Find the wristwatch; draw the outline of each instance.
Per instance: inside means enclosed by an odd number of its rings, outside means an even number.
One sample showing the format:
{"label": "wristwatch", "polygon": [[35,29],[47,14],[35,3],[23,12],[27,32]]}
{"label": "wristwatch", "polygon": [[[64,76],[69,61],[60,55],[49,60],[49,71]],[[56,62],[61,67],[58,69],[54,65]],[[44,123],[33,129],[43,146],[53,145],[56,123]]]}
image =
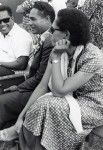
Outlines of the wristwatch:
{"label": "wristwatch", "polygon": [[58,59],[54,59],[53,61],[52,59],[52,63],[58,63],[60,61]]}

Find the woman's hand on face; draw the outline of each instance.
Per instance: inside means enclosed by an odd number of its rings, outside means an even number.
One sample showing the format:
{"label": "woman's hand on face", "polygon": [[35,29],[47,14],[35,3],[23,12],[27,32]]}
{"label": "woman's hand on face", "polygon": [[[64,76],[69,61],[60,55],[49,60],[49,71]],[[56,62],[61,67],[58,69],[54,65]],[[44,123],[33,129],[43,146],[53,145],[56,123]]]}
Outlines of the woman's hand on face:
{"label": "woman's hand on face", "polygon": [[55,46],[51,53],[52,60],[53,59],[60,59],[62,53],[67,52],[68,52],[69,44],[70,46],[70,41],[69,41],[66,39],[61,39],[63,40],[59,40],[58,43],[57,41]]}
{"label": "woman's hand on face", "polygon": [[70,41],[66,39],[61,39],[63,40],[59,40],[58,43],[57,41],[55,47],[54,48],[58,50],[61,49],[59,50],[63,50],[63,52],[67,51],[70,45]]}

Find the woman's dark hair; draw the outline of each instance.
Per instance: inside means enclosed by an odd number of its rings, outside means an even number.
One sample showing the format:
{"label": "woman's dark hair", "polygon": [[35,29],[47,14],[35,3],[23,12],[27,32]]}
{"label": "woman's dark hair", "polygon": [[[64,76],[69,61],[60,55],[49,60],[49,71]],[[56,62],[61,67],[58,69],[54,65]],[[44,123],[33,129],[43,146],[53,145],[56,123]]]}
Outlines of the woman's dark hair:
{"label": "woman's dark hair", "polygon": [[41,11],[44,17],[49,16],[50,18],[51,23],[53,23],[53,22],[55,18],[55,12],[52,6],[46,2],[42,1],[37,1],[33,4],[35,5],[31,7],[34,8],[36,8]]}
{"label": "woman's dark hair", "polygon": [[10,16],[12,16],[12,11],[10,7],[5,5],[0,5],[0,12],[3,11],[7,11]]}
{"label": "woman's dark hair", "polygon": [[66,30],[70,32],[70,39],[71,43],[73,46],[82,45],[86,45],[90,40],[90,30],[89,21],[85,14],[79,10],[75,9],[63,9],[58,12],[58,16],[59,20],[58,19],[57,24],[62,31],[66,31]]}

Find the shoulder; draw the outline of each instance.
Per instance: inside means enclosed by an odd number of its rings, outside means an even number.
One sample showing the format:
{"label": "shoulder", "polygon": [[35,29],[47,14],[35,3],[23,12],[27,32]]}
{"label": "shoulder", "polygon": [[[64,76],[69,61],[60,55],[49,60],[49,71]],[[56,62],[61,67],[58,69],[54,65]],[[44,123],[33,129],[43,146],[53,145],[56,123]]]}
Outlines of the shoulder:
{"label": "shoulder", "polygon": [[83,62],[88,61],[94,61],[92,60],[99,62],[103,64],[102,61],[103,63],[103,54],[102,49],[101,51],[98,47],[91,43],[88,43],[85,47],[80,58],[80,60],[81,58]]}
{"label": "shoulder", "polygon": [[98,57],[103,58],[103,54],[102,49],[101,51],[98,47],[91,43],[88,43],[85,48],[85,52],[89,55],[92,56],[97,57],[100,58]]}
{"label": "shoulder", "polygon": [[103,54],[101,50],[96,46],[91,43],[89,43],[85,46],[84,50],[83,50],[81,55],[78,61],[78,67],[81,71],[90,73],[91,71],[91,73],[96,72],[102,68],[103,68]]}

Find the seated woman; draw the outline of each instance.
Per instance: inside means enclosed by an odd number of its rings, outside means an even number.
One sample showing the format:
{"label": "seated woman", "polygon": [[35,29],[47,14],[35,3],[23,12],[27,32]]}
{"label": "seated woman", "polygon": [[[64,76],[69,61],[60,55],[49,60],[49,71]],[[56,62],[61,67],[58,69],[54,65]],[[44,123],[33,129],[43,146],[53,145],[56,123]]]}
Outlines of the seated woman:
{"label": "seated woman", "polygon": [[[33,93],[24,109],[21,113],[17,121],[16,125],[10,128],[0,131],[0,140],[7,140],[13,139],[18,131],[19,135],[20,146],[22,150],[42,150],[40,149],[49,150],[74,150],[79,143],[90,133],[92,129],[98,126],[103,125],[103,102],[102,104],[103,94],[103,57],[101,52],[97,47],[93,45],[90,41],[89,23],[87,18],[84,13],[79,10],[75,9],[63,9],[58,12],[57,17],[54,24],[53,24],[55,28],[51,30],[53,34],[52,41],[55,46],[51,54],[46,71],[40,83]],[[48,83],[51,91],[52,92],[48,93]],[[79,124],[76,122],[79,121]]]}

